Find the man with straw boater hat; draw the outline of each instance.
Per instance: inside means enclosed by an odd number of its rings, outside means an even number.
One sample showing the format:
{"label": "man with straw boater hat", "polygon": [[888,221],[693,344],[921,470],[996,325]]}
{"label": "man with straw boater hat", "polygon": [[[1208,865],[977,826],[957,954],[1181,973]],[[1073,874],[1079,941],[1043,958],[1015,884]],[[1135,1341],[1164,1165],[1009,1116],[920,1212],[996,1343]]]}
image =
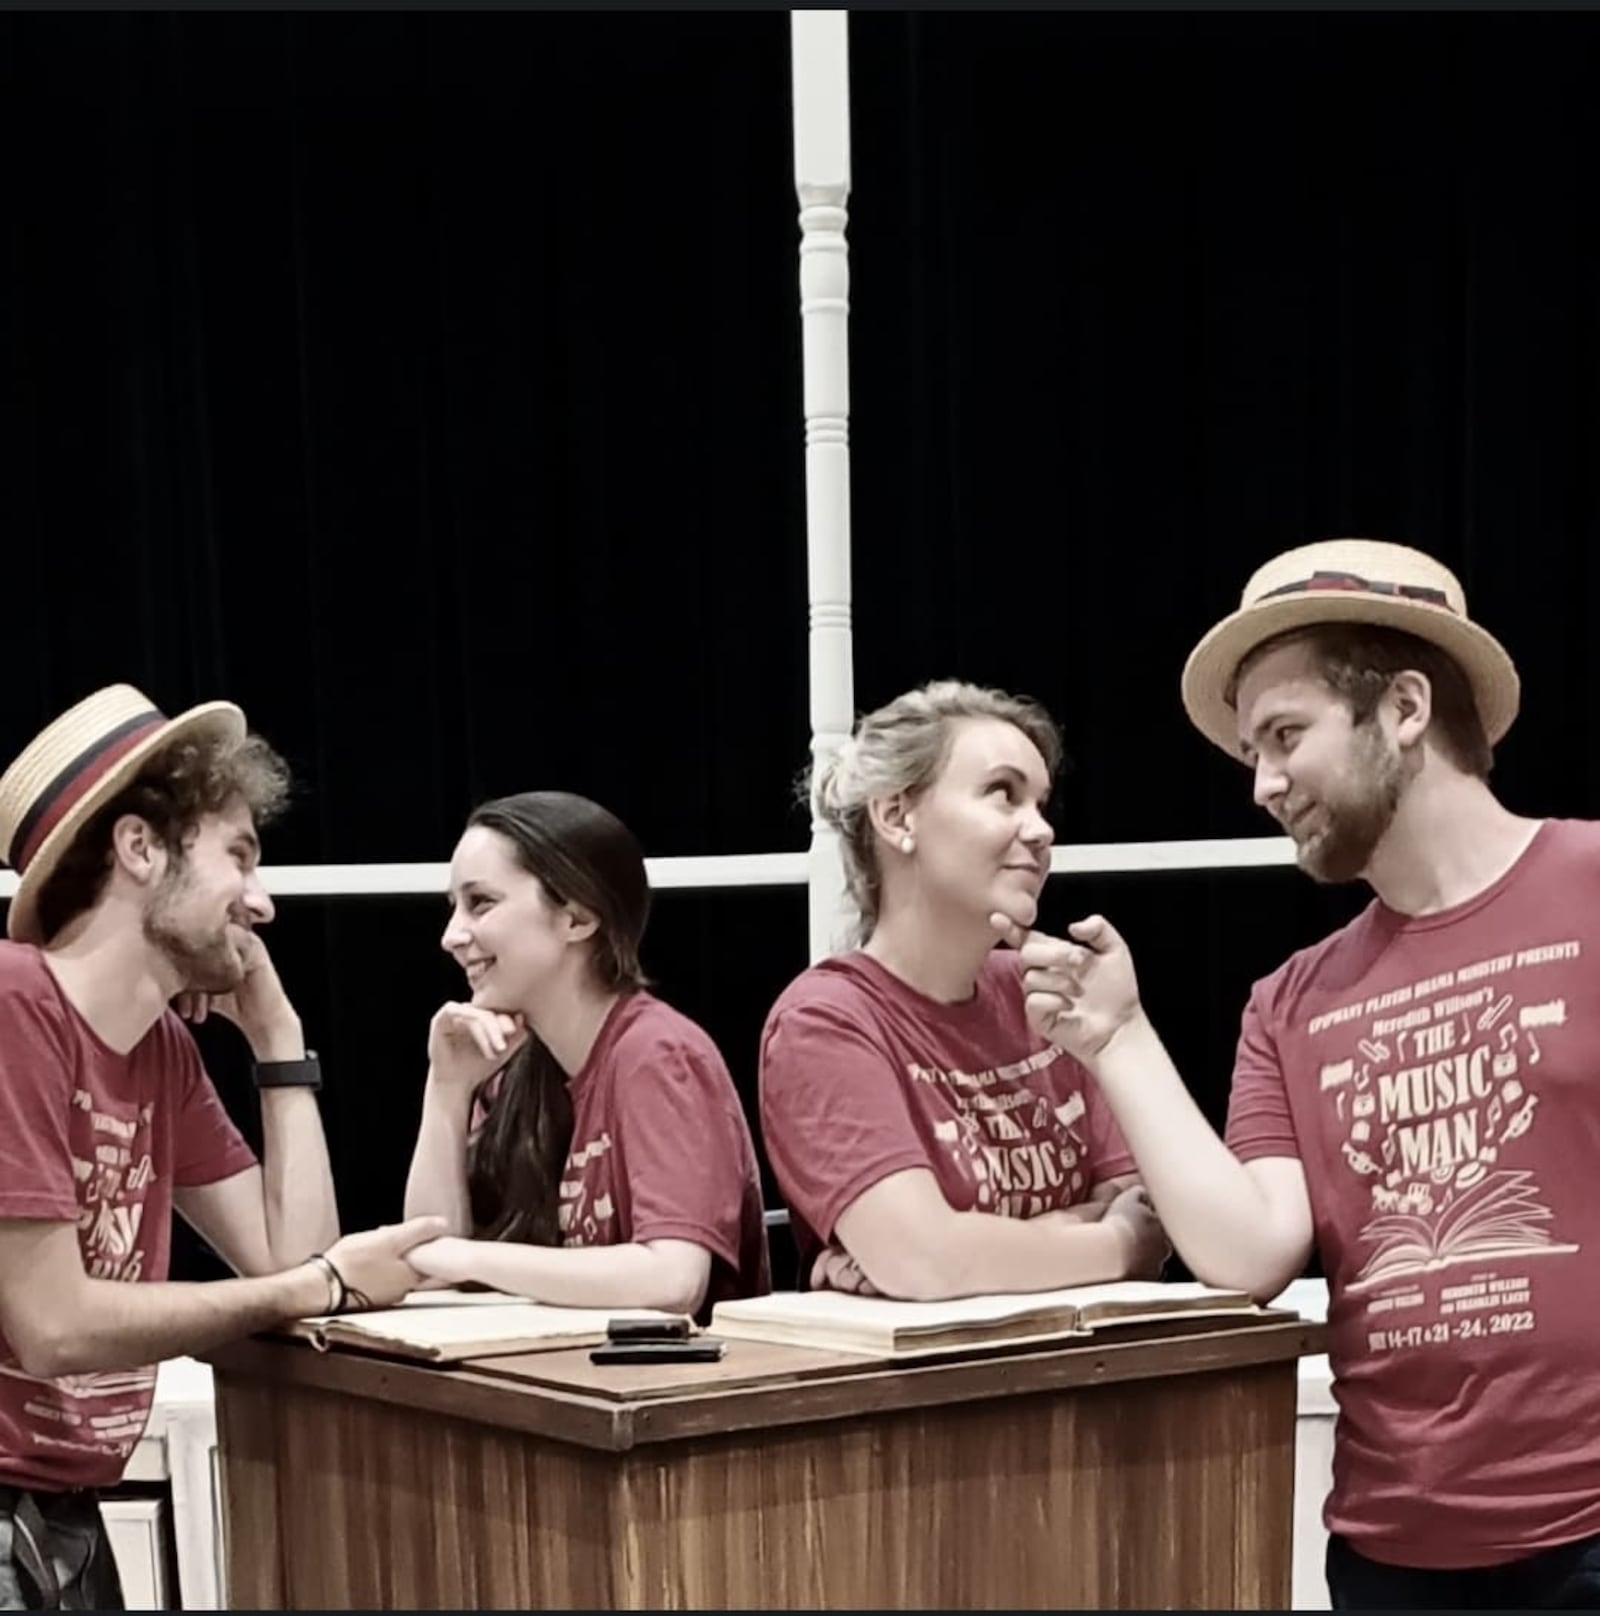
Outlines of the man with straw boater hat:
{"label": "man with straw boater hat", "polygon": [[1173,1243],[1200,1279],[1272,1298],[1318,1254],[1330,1285],[1330,1350],[1340,1410],[1328,1520],[1328,1576],[1335,1608],[1600,1608],[1600,1200],[1591,1183],[1600,1151],[1600,1013],[1592,978],[1600,953],[1600,824],[1524,818],[1501,806],[1487,784],[1492,752],[1518,712],[1519,679],[1507,651],[1470,617],[1458,579],[1432,558],[1396,544],[1341,539],[1296,549],[1267,563],[1187,660],[1181,694],[1196,727],[1252,773],[1255,799],[1292,837],[1299,866],[1319,882],[1367,881],[1375,898],[1353,922],[1256,984],[1243,1015],[1225,1144],[1204,1120],[1141,1008],[1129,950],[1100,916],[1069,928],[1073,940],[1021,938],[1035,1023],[1095,1071]]}
{"label": "man with straw boater hat", "polygon": [[[258,830],[285,802],[288,771],[233,704],[213,701],[168,720],[139,692],[122,684],[95,693],[48,726],[0,777],[0,852],[19,877],[0,948],[0,1608],[117,1608],[122,1596],[93,1490],[117,1482],[149,1415],[157,1362],[298,1317],[397,1299],[418,1282],[403,1253],[441,1228],[431,1219],[339,1239],[333,1188],[315,1094],[319,1065],[256,931],[274,912],[258,873]],[[264,1168],[226,1116],[172,1002],[190,1016],[222,1013],[249,1039],[261,1094]],[[205,1284],[165,1284],[173,1207],[244,1277]]]}

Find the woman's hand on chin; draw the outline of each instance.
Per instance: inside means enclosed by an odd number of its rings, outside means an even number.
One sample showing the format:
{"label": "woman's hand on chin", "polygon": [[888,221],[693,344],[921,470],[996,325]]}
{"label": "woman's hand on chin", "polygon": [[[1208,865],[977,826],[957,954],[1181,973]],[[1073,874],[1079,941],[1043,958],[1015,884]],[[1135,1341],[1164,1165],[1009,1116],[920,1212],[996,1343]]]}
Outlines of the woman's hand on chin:
{"label": "woman's hand on chin", "polygon": [[431,1020],[428,1043],[429,1079],[450,1089],[472,1090],[506,1064],[528,1039],[528,1029],[523,1018],[470,1004],[451,1002],[442,1006]]}

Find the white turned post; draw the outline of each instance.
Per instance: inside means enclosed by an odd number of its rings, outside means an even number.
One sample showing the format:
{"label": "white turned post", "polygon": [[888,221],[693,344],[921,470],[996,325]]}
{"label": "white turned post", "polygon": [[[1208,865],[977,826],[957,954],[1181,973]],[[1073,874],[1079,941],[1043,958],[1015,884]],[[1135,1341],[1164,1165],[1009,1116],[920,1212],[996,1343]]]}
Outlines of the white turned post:
{"label": "white turned post", "polygon": [[[795,177],[801,235],[799,252],[805,421],[812,777],[848,737],[854,718],[850,559],[847,203],[850,185],[847,12],[843,10],[791,11]],[[837,838],[813,812],[808,867],[810,956],[814,960],[840,948],[853,913],[847,899]]]}

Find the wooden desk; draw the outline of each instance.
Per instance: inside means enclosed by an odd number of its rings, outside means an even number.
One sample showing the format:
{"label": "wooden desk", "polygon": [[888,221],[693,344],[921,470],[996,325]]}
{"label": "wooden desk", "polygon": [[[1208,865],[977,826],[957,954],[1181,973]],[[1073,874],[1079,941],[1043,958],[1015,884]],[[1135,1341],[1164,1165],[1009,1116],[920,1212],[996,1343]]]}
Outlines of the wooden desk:
{"label": "wooden desk", "polygon": [[1041,1350],[989,1351],[909,1365],[737,1341],[718,1365],[594,1367],[583,1350],[491,1359],[448,1371],[257,1337],[214,1353],[231,1603],[234,1608],[1287,1608],[1290,1588],[1297,1357],[1322,1350],[1318,1326],[1283,1318],[1130,1328]]}

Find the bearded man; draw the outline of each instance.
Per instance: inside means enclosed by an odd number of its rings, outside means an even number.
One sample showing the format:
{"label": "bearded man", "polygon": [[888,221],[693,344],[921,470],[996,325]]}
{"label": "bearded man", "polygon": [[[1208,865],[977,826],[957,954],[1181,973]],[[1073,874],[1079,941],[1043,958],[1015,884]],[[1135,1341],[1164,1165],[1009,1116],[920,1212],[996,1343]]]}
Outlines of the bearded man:
{"label": "bearded man", "polygon": [[[397,1300],[421,1281],[404,1258],[412,1245],[443,1232],[442,1219],[423,1219],[342,1239],[318,1105],[319,1065],[256,930],[274,915],[258,871],[259,830],[285,803],[286,766],[230,703],[211,702],[169,720],[132,686],[97,691],[49,725],[0,777],[0,854],[20,875],[0,949],[0,1609],[113,1609],[123,1601],[95,1491],[116,1482],[148,1419],[157,1364],[290,1319]],[[191,1016],[221,1012],[248,1038],[261,1097],[264,1165],[260,1165],[219,1102],[173,999]],[[165,1283],[174,1208],[244,1277],[200,1284]]]}
{"label": "bearded man", "polygon": [[1600,1006],[1591,972],[1600,956],[1600,824],[1520,817],[1499,802],[1487,783],[1492,751],[1517,714],[1520,682],[1506,650],[1469,616],[1459,581],[1434,559],[1401,545],[1343,539],[1295,549],[1257,570],[1237,610],[1200,640],[1182,676],[1185,708],[1202,733],[1252,771],[1255,799],[1293,838],[1300,867],[1320,882],[1366,881],[1375,898],[1355,920],[1255,985],[1243,1015],[1225,1141],[1204,1120],[1143,1011],[1127,946],[1100,916],[1070,927],[1068,940],[1019,934],[1013,917],[994,922],[1024,952],[1030,1017],[1096,1075],[1169,1236],[1199,1279],[1272,1298],[1318,1253],[1330,1286],[1330,1354],[1338,1403],[1327,1571],[1335,1609],[1597,1608],[1600,1600],[1600,1204],[1591,1182],[1600,1153]]}

